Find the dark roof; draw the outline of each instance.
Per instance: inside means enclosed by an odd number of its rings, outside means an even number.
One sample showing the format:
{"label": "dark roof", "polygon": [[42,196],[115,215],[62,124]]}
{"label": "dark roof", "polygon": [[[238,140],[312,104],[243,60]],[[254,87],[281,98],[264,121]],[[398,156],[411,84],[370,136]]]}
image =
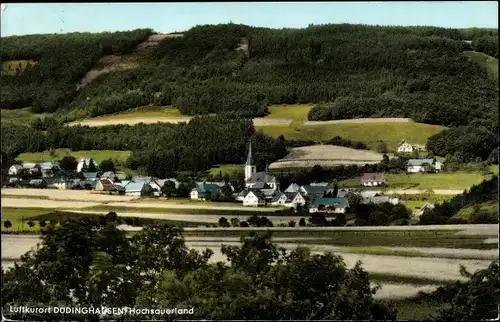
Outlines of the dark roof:
{"label": "dark roof", "polygon": [[383,173],[364,173],[362,177],[361,178],[361,182],[375,182],[384,181],[385,179],[385,174]]}
{"label": "dark roof", "polygon": [[264,171],[260,172],[257,172],[252,175],[248,180],[247,182],[249,183],[266,182],[276,182],[276,178],[274,176],[270,175]]}
{"label": "dark roof", "polygon": [[206,183],[202,184],[201,184],[191,190],[193,191],[197,191],[200,193],[207,193],[207,192],[211,193],[219,190],[220,188],[217,184],[213,184]]}
{"label": "dark roof", "polygon": [[253,190],[248,193],[253,193],[256,197],[262,200],[266,200],[265,199],[264,193],[263,195],[262,193],[258,191],[253,191]]}
{"label": "dark roof", "polygon": [[285,193],[281,192],[279,193],[278,193],[272,198],[271,202],[276,202],[281,198],[279,197],[285,196],[287,201],[288,200],[289,200],[288,196]]}
{"label": "dark roof", "polygon": [[258,182],[252,186],[252,189],[271,189],[271,187],[265,182]]}
{"label": "dark roof", "polygon": [[321,205],[328,206],[332,205],[336,207],[344,208],[344,207],[348,206],[348,203],[347,198],[319,198],[312,201],[311,206],[317,206]]}
{"label": "dark roof", "polygon": [[306,186],[302,186],[301,188],[306,191],[307,194],[310,195],[318,195],[322,194],[328,190],[329,190],[329,187],[325,186],[312,186],[308,185]]}

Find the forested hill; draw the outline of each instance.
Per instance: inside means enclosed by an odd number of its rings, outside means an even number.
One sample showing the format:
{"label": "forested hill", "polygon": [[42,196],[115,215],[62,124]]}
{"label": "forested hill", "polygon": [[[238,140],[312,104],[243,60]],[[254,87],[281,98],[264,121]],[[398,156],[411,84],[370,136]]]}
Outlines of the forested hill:
{"label": "forested hill", "polygon": [[498,76],[488,73],[487,68],[471,58],[471,53],[479,52],[498,58],[498,29],[470,29],[464,30],[429,27],[387,27],[345,24],[312,26],[302,29],[271,29],[227,24],[198,26],[184,32],[182,37],[167,37],[145,55],[137,56],[137,68],[109,72],[100,76],[82,90],[76,91],[76,84],[102,56],[129,54],[142,41],[152,34],[151,30],[99,34],[77,33],[62,35],[39,35],[1,38],[0,54],[3,65],[1,107],[11,109],[30,107],[37,112],[53,112],[70,119],[108,114],[146,105],[175,105],[185,115],[237,112],[242,116],[264,116],[269,104],[322,103],[312,109],[308,118],[315,120],[378,116],[409,117],[421,122],[451,126],[465,125],[476,119],[493,120],[498,124]]}

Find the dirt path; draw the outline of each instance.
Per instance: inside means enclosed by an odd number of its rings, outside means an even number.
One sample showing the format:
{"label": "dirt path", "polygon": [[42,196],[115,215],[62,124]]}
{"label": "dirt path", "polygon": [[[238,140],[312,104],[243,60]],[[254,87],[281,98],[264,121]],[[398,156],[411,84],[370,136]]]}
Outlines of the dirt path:
{"label": "dirt path", "polygon": [[355,119],[334,120],[326,121],[308,121],[304,122],[304,125],[318,125],[328,124],[351,123],[402,123],[413,122],[411,119],[407,118],[357,118]]}

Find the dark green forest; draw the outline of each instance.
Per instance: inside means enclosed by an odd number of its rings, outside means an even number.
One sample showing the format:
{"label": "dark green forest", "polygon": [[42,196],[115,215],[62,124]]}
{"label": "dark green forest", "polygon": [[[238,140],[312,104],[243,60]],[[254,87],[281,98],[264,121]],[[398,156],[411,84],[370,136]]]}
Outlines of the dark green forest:
{"label": "dark green forest", "polygon": [[[52,112],[57,110],[67,118],[108,114],[150,104],[161,106],[174,105],[184,114],[193,115],[197,114],[238,112],[246,116],[261,116],[267,114],[267,104],[317,103],[332,102],[318,105],[311,111],[310,120],[378,116],[411,117],[418,121],[449,126],[464,125],[477,118],[486,119],[493,117],[498,97],[497,87],[484,68],[462,54],[467,50],[477,50],[493,56],[498,56],[498,30],[478,29],[463,30],[428,27],[388,27],[344,24],[332,25],[313,25],[303,29],[272,29],[233,24],[197,26],[185,32],[183,37],[165,38],[139,69],[113,72],[103,75],[79,93],[70,93],[70,87],[75,87],[77,81],[102,55],[128,53],[142,40],[152,33],[149,29],[110,34],[95,34],[81,33],[62,35],[43,35],[2,38],[1,61],[16,59],[35,59],[41,63],[15,76],[2,75],[2,81],[8,85],[1,103],[3,108],[15,108],[31,106],[36,111]],[[462,40],[473,40],[471,45]]]}

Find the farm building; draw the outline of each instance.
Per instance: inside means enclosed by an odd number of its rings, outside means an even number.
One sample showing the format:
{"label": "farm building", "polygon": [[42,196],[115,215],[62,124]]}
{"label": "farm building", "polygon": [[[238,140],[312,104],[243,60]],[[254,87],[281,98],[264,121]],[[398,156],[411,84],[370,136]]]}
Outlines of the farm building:
{"label": "farm building", "polygon": [[206,198],[209,194],[213,194],[219,192],[220,188],[218,185],[214,184],[203,183],[201,184],[191,190],[190,195],[191,199],[194,200],[206,200]]}
{"label": "farm building", "polygon": [[364,173],[360,180],[362,185],[365,186],[378,186],[382,185],[386,183],[386,177],[384,173]]}
{"label": "farm building", "polygon": [[438,172],[442,170],[443,165],[444,164],[439,161],[434,160],[436,159],[409,159],[407,165],[407,172],[414,173],[433,171]]}
{"label": "farm building", "polygon": [[125,195],[128,196],[142,196],[147,195],[150,191],[150,186],[143,181],[135,182],[132,181],[127,184],[124,188],[125,188]]}
{"label": "farm building", "polygon": [[409,143],[405,140],[403,140],[398,146],[396,150],[399,153],[409,153],[413,152],[417,150],[417,148],[416,146]]}
{"label": "farm building", "polygon": [[257,191],[249,191],[246,195],[243,200],[243,205],[246,206],[265,206],[266,204],[266,199],[264,195],[261,192]]}
{"label": "farm building", "polygon": [[313,200],[310,206],[309,211],[311,213],[325,212],[326,213],[345,213],[349,205],[347,198],[320,198]]}

